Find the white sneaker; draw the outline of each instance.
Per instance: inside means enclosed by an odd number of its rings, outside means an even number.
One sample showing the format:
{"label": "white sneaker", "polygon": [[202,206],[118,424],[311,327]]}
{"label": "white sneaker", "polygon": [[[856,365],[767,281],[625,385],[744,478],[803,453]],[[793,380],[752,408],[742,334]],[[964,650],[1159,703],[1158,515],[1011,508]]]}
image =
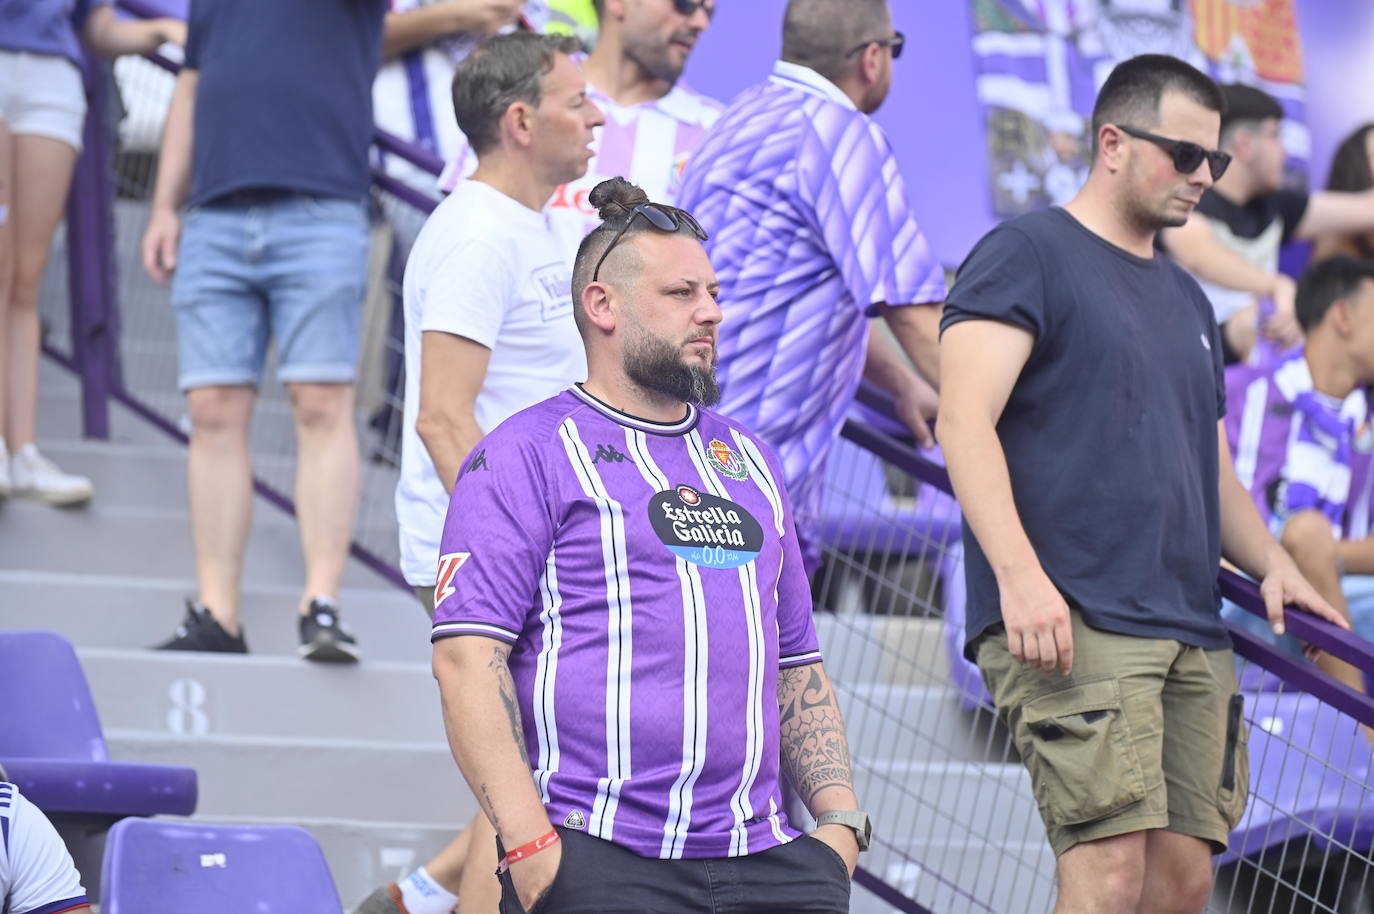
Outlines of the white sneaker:
{"label": "white sneaker", "polygon": [[12,485],[10,467],[10,459],[6,449],[4,439],[0,437],[0,498],[4,498],[10,496],[12,489]]}
{"label": "white sneaker", "polygon": [[40,453],[34,444],[30,443],[21,448],[10,457],[11,494],[37,499],[53,505],[66,506],[79,504],[90,500],[93,494],[93,486],[89,478],[62,472],[57,465]]}

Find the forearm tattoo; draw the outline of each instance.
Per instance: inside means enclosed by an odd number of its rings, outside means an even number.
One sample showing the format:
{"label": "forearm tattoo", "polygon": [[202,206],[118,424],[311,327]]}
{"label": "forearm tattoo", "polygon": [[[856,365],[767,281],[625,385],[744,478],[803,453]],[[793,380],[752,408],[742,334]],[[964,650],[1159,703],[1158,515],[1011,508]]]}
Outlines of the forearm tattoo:
{"label": "forearm tattoo", "polygon": [[514,683],[508,665],[509,649],[502,646],[496,646],[489,667],[494,673],[497,679],[498,690],[511,730],[512,737],[526,766],[531,766],[523,732],[519,706]]}
{"label": "forearm tattoo", "polygon": [[784,769],[792,785],[809,809],[816,794],[827,787],[842,786],[852,790],[853,777],[845,729],[832,686],[822,675],[817,664],[780,670],[778,681],[781,749]]}

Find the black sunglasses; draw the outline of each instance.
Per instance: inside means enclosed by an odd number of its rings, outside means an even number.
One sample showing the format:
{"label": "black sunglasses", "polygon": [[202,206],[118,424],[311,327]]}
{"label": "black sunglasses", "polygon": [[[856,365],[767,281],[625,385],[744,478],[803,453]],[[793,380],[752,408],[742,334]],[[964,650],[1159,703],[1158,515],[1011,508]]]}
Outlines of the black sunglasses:
{"label": "black sunglasses", "polygon": [[716,10],[716,4],[707,0],[673,0],[674,10],[682,16],[691,16],[699,9],[704,9],[708,19],[712,19]]}
{"label": "black sunglasses", "polygon": [[1135,128],[1122,125],[1114,125],[1128,135],[1155,143],[1171,155],[1175,169],[1182,174],[1192,174],[1206,160],[1213,180],[1219,180],[1226,171],[1232,159],[1231,154],[1218,150],[1208,150],[1196,143],[1168,138]]}
{"label": "black sunglasses", "polygon": [[853,56],[872,44],[891,48],[893,60],[900,58],[904,47],[905,35],[897,30],[891,38],[876,39],[864,42],[848,50],[845,54],[845,58]]}
{"label": "black sunglasses", "polygon": [[666,233],[676,233],[683,225],[693,232],[700,241],[707,241],[710,237],[691,214],[675,207],[652,203],[636,205],[629,217],[618,231],[597,262],[593,275],[593,282],[598,281],[600,267],[624,235],[636,217],[642,215],[657,229]]}

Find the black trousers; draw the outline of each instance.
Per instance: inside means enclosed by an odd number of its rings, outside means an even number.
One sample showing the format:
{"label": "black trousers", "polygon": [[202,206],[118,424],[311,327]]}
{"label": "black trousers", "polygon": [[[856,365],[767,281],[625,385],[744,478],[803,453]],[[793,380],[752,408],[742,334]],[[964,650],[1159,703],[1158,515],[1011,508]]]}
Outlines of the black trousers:
{"label": "black trousers", "polygon": [[559,827],[563,856],[552,886],[528,913],[520,904],[508,872],[501,875],[501,914],[848,914],[851,881],[843,859],[826,844],[807,836],[763,852],[741,857],[700,860],[664,860],[641,857],[610,842],[577,831]]}

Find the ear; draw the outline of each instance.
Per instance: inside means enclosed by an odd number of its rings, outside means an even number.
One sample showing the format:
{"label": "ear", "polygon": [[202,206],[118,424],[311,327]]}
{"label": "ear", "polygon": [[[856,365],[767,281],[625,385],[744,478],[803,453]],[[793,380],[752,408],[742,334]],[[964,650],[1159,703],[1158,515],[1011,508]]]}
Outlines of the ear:
{"label": "ear", "polygon": [[1120,171],[1124,166],[1126,158],[1126,135],[1111,124],[1104,124],[1099,130],[1097,135],[1098,147],[1098,158],[1107,170],[1114,173]]}
{"label": "ear", "polygon": [[584,288],[581,297],[581,306],[589,323],[604,333],[609,334],[615,330],[617,322],[615,295],[607,283],[597,281],[590,283]]}
{"label": "ear", "polygon": [[501,119],[502,130],[519,147],[524,148],[529,146],[532,142],[533,125],[535,109],[526,102],[516,101],[509,106]]}
{"label": "ear", "polygon": [[626,8],[628,0],[604,0],[604,17],[608,19],[623,20],[626,16]]}
{"label": "ear", "polygon": [[882,70],[882,59],[886,51],[882,46],[875,43],[869,43],[859,55],[858,72],[863,85],[867,86],[876,84],[880,78]]}

